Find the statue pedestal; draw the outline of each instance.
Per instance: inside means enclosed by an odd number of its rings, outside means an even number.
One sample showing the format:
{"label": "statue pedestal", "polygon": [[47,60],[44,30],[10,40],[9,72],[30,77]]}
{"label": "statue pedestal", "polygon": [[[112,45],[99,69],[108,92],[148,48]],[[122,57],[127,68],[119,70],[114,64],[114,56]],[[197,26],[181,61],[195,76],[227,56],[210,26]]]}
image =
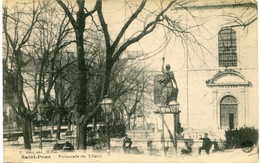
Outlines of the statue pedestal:
{"label": "statue pedestal", "polygon": [[[178,101],[174,100],[169,103],[169,105],[161,105],[158,110],[154,111],[155,114],[159,115],[160,118],[161,116],[162,124],[162,133],[161,137],[162,141],[162,148],[164,151],[165,147],[165,134],[169,133],[169,136],[172,140],[173,145],[175,149],[175,154],[177,154],[177,124],[179,123],[180,119],[179,120],[179,115],[181,111],[179,109],[179,105]],[[172,120],[173,128],[172,133],[170,129],[168,124],[169,116],[166,120],[165,117],[166,115],[164,114],[172,114],[173,116],[171,122]],[[167,132],[165,133],[164,127],[166,126],[167,128]]]}
{"label": "statue pedestal", "polygon": [[179,102],[175,100],[173,101],[172,101],[168,104],[170,105],[161,105],[159,106],[159,110],[154,111],[155,114],[178,114],[182,111],[179,110],[179,105],[181,104],[177,103]]}

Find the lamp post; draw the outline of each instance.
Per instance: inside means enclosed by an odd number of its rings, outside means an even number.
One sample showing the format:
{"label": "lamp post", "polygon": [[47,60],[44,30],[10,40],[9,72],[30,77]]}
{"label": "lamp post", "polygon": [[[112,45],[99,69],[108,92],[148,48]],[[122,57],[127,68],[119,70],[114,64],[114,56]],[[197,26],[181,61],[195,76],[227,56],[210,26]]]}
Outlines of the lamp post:
{"label": "lamp post", "polygon": [[173,113],[174,118],[173,116],[174,131],[174,140],[175,152],[177,156],[177,135],[176,137],[177,133],[176,135],[177,131],[177,125],[178,121],[177,117],[179,114],[180,113],[179,108],[179,104],[178,102],[174,100],[175,101],[171,101],[169,104],[170,112]]}
{"label": "lamp post", "polygon": [[[109,124],[109,116],[112,112],[113,101],[106,95],[105,94],[103,101],[102,99],[101,106],[102,107],[104,114],[105,112],[106,118],[106,124]],[[108,154],[110,154],[110,133],[108,127],[107,130],[107,142],[108,150]]]}
{"label": "lamp post", "polygon": [[10,115],[11,117],[10,111],[10,107],[8,105],[6,113],[8,117],[8,135],[10,135]]}
{"label": "lamp post", "polygon": [[38,111],[38,114],[37,112],[38,118],[38,119],[40,122],[40,131],[39,135],[40,139],[40,143],[39,148],[42,149],[42,125],[41,121],[42,119],[42,115],[41,114],[45,107],[46,109],[47,106],[45,104],[41,103],[40,104],[39,103],[37,107]]}

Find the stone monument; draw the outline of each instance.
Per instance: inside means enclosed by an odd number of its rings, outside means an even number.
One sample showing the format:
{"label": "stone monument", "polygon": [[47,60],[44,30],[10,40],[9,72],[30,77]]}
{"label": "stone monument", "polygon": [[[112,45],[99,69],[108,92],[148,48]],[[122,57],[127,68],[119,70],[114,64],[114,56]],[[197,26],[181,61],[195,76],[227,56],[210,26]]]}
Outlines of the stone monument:
{"label": "stone monument", "polygon": [[178,93],[178,88],[176,80],[174,74],[170,69],[171,68],[169,64],[166,65],[166,72],[164,69],[164,63],[165,59],[163,56],[162,61],[163,59],[162,72],[163,74],[161,79],[158,81],[162,87],[162,92],[160,102],[161,100],[161,105],[163,105],[168,106],[171,101],[177,101]]}
{"label": "stone monument", "polygon": [[[164,154],[166,154],[165,149],[167,149],[165,146],[165,142],[168,140],[165,140],[165,134],[169,133],[170,142],[172,142],[175,149],[176,156],[177,154],[177,136],[178,124],[180,124],[180,120],[179,116],[181,111],[179,109],[179,104],[177,100],[178,96],[178,89],[177,82],[175,78],[174,73],[169,69],[171,68],[169,64],[166,65],[164,70],[164,65],[165,59],[163,56],[162,61],[163,61],[162,68],[162,75],[157,75],[155,79],[158,79],[156,84],[158,88],[154,89],[157,91],[154,93],[158,93],[159,98],[154,99],[158,99],[160,106],[159,105],[159,110],[153,112],[159,116],[162,122],[161,132],[161,136],[162,148],[164,152]],[[169,121],[171,116],[173,116],[173,130],[170,130],[169,125]],[[164,127],[168,128],[166,133]],[[158,90],[161,90],[159,94]]]}

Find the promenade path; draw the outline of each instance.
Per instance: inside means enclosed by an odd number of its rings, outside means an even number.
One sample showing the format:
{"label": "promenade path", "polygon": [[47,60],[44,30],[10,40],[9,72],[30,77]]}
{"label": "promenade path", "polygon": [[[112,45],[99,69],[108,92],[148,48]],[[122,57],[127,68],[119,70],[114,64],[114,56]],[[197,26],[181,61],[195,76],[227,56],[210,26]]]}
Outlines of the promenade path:
{"label": "promenade path", "polygon": [[[236,149],[226,150],[222,152],[211,153],[209,156],[204,153],[203,152],[201,156],[194,152],[192,156],[184,156],[179,154],[176,156],[157,156],[145,154],[136,155],[132,154],[125,154],[121,151],[114,151],[114,153],[112,149],[110,155],[104,152],[94,152],[90,149],[86,151],[76,151],[72,152],[58,151],[54,151],[52,150],[55,140],[46,142],[43,142],[43,148],[41,151],[39,148],[39,141],[32,143],[32,150],[29,151],[24,149],[22,137],[19,137],[19,145],[5,145],[3,149],[4,155],[4,162],[239,162],[243,163],[248,162],[258,162],[258,158],[257,147],[252,152],[248,153],[244,153],[241,149]],[[59,143],[64,143],[68,140],[64,139],[59,141]]]}

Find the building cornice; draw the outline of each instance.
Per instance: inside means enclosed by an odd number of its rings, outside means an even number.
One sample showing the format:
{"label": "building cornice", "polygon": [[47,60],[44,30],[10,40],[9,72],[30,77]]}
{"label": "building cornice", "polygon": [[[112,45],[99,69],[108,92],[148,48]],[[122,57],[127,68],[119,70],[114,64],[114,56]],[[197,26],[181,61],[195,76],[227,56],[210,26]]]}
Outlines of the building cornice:
{"label": "building cornice", "polygon": [[[253,84],[245,78],[240,72],[230,69],[225,69],[224,71],[220,71],[216,74],[210,79],[206,81],[206,85],[210,87],[217,86],[221,87],[224,86],[250,86]],[[238,83],[234,82],[226,81],[228,82],[222,83],[216,83],[216,81],[226,76],[235,76],[241,79],[242,79],[243,82]]]}
{"label": "building cornice", "polygon": [[171,10],[182,10],[193,9],[197,10],[206,9],[218,9],[229,8],[246,7],[253,8],[257,9],[257,3],[234,3],[232,4],[214,4],[202,5],[184,6],[176,7],[173,9]]}

